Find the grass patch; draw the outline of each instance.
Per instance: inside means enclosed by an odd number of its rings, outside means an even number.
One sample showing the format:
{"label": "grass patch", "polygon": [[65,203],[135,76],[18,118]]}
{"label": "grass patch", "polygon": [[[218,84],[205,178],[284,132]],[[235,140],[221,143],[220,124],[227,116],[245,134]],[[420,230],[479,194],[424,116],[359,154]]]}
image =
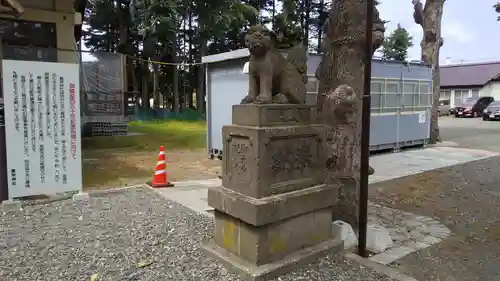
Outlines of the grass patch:
{"label": "grass patch", "polygon": [[144,177],[151,177],[154,172],[157,154],[160,146],[164,145],[167,152],[176,151],[180,153],[187,150],[196,151],[206,146],[206,125],[204,121],[165,121],[137,121],[129,123],[129,132],[141,133],[141,135],[84,138],[82,141],[84,161],[83,166],[83,176],[84,188],[88,189],[99,188],[105,188],[111,186],[120,186],[131,184],[143,183]]}
{"label": "grass patch", "polygon": [[176,121],[172,120],[168,121],[163,120],[159,121],[135,121],[129,123],[129,131],[140,133],[143,135],[103,137],[92,137],[83,139],[82,144],[84,150],[106,149],[133,149],[136,151],[145,151],[158,150],[159,145],[163,145],[168,149],[192,149],[203,148],[206,144],[206,125],[205,121]]}

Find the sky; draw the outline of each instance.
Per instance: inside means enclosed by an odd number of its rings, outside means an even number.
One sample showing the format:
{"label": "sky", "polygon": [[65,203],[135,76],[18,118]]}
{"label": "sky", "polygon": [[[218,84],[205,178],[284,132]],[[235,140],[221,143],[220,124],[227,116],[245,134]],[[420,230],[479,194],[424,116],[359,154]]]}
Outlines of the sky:
{"label": "sky", "polygon": [[[448,0],[445,2],[442,22],[442,36],[445,41],[440,53],[440,61],[450,63],[470,62],[500,60],[500,21],[497,21],[497,15],[492,7],[498,0],[481,0],[477,1],[463,0]],[[422,28],[413,22],[413,7],[410,0],[382,0],[378,8],[382,19],[389,21],[386,25],[386,35],[396,28],[398,23],[407,30],[413,37],[413,42],[414,46],[409,50],[409,60],[420,60],[420,42],[422,38]]]}

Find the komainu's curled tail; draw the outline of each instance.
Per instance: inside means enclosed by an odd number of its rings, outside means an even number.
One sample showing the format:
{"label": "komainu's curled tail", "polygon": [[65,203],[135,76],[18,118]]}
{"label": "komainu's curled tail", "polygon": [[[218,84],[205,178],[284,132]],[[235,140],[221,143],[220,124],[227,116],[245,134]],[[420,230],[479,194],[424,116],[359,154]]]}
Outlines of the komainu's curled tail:
{"label": "komainu's curled tail", "polygon": [[288,62],[294,66],[297,70],[302,78],[303,83],[306,84],[308,80],[307,71],[307,51],[303,44],[299,43],[294,46],[288,53],[287,58]]}

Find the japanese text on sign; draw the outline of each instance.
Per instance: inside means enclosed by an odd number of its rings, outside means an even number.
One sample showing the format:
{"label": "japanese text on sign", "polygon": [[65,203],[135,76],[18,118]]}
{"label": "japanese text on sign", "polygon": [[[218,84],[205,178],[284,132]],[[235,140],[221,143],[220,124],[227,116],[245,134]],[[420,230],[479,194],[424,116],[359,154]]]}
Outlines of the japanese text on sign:
{"label": "japanese text on sign", "polygon": [[73,64],[53,63],[3,60],[3,77],[4,91],[13,93],[4,97],[6,120],[7,148],[7,168],[9,176],[9,197],[13,197],[69,191],[81,190],[82,184],[81,168],[80,111],[80,98],[76,95],[79,84],[78,66]]}

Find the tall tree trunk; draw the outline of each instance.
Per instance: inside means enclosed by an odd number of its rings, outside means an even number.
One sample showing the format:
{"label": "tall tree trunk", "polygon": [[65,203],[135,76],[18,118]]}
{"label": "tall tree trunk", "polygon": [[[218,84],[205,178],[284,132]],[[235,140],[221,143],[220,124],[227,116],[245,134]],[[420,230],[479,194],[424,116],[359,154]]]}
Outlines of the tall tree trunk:
{"label": "tall tree trunk", "polygon": [[439,61],[439,57],[440,49],[444,42],[441,36],[441,21],[445,0],[427,0],[424,7],[420,0],[413,0],[412,3],[414,7],[414,21],[422,27],[423,33],[423,37],[421,43],[421,60],[426,64],[432,66],[433,74],[433,89],[431,115],[430,143],[434,144],[441,141],[438,121],[439,114],[438,109],[440,90]]}
{"label": "tall tree trunk", "polygon": [[[202,114],[205,112],[205,81],[206,65],[201,63],[198,67],[198,87],[196,93],[196,103],[197,111]],[[205,37],[204,27],[201,31],[200,38],[200,59],[201,61],[201,57],[206,56],[207,52],[207,41]]]}
{"label": "tall tree trunk", "polygon": [[276,0],[272,0],[272,19],[271,17],[272,25],[272,29],[274,30],[276,26]]}
{"label": "tall tree trunk", "polygon": [[[339,219],[348,223],[354,228],[358,229],[359,188],[361,121],[365,58],[365,40],[366,0],[335,0],[326,23],[325,37],[323,43],[324,51],[323,58],[316,73],[320,82],[317,104],[319,122],[330,127],[327,139],[328,152],[328,181],[340,183],[339,199],[333,214],[335,219]],[[374,21],[374,43],[372,54],[382,41],[384,29],[383,24],[379,19],[378,12],[375,7]]]}
{"label": "tall tree trunk", "polygon": [[150,75],[149,68],[149,63],[147,62],[143,62],[142,67],[142,73],[141,77],[142,85],[141,89],[142,93],[142,99],[141,97],[142,102],[142,106],[146,109],[150,108],[150,104],[149,100],[150,96],[149,87],[149,73]]}
{"label": "tall tree trunk", "polygon": [[173,78],[172,85],[175,105],[174,112],[178,114],[182,111],[183,107],[182,103],[181,105],[181,100],[179,90],[179,68],[176,64],[177,62],[178,64],[178,52],[177,43],[175,39],[174,37],[173,44],[172,56],[175,64],[171,67],[173,68],[173,71],[172,80]]}
{"label": "tall tree trunk", "polygon": [[158,109],[160,104],[160,100],[159,85],[160,74],[159,65],[156,63],[152,63],[153,73],[153,107],[154,109]]}
{"label": "tall tree trunk", "polygon": [[[184,85],[185,92],[187,88],[188,101],[187,105],[190,109],[194,107],[193,102],[193,89],[191,81],[190,82],[191,78],[190,72],[195,68],[191,65],[188,66],[189,71],[185,71],[184,74]],[[193,45],[193,38],[192,34],[188,33],[188,50],[187,61],[192,63],[193,59],[193,51],[192,53]],[[188,17],[188,29],[191,33],[193,29],[192,22],[192,13],[190,10]],[[191,86],[187,87],[186,87],[186,83],[187,84]]]}
{"label": "tall tree trunk", "polygon": [[132,78],[133,92],[134,90],[135,94],[139,93],[140,89],[140,86],[138,77],[137,73],[141,71],[139,63],[137,66],[133,61],[132,58],[128,57],[127,56],[127,61],[128,59],[131,63],[129,64],[132,66],[127,66],[127,68],[130,67],[132,73],[130,74]]}
{"label": "tall tree trunk", "polygon": [[[118,52],[126,55],[125,58],[125,79],[127,83],[121,83],[125,85],[124,91],[128,91],[132,88],[137,89],[134,88],[136,79],[135,74],[134,68],[133,61],[129,56],[133,55],[133,49],[132,42],[130,39],[130,32],[128,24],[131,17],[130,1],[124,0],[118,0],[117,2],[119,22],[119,37],[117,49]],[[129,86],[132,85],[132,87]]]}
{"label": "tall tree trunk", "polygon": [[[320,54],[322,53],[322,43],[323,33],[323,29],[322,27],[318,29],[318,40],[317,49],[317,53]],[[319,7],[319,11],[320,23],[322,23],[321,20],[323,16],[322,16],[324,12],[324,0],[320,0]]]}
{"label": "tall tree trunk", "polygon": [[155,62],[161,61],[167,55],[169,50],[168,45],[163,46],[162,50],[156,50],[156,43],[151,43],[152,42],[157,41],[152,39],[153,40],[149,41],[151,45],[145,48],[146,53],[154,62],[150,62],[153,70],[153,103],[155,109],[160,108],[160,85],[159,87],[160,79],[160,75],[161,69],[160,65]]}
{"label": "tall tree trunk", "polygon": [[[300,26],[303,32],[305,33],[305,29],[307,28],[305,25],[305,14],[304,16],[305,10],[305,1],[308,1],[306,0],[301,0],[300,3],[299,14]],[[298,2],[297,0],[296,2]]]}
{"label": "tall tree trunk", "polygon": [[[150,102],[149,100],[151,95],[149,90],[150,66],[149,59],[153,57],[156,45],[156,41],[148,34],[143,36],[143,53],[142,55],[143,59],[148,60],[143,62],[142,67],[142,75],[141,79],[142,83],[142,97],[143,107],[146,109],[150,108]],[[149,5],[148,1],[143,1],[143,9],[146,10]],[[147,21],[146,15],[144,15],[144,21]]]}
{"label": "tall tree trunk", "polygon": [[305,49],[306,47],[307,53],[309,50],[309,36],[310,20],[311,0],[303,0],[305,3],[305,12],[304,21],[305,25],[304,30],[304,38],[303,42]]}

